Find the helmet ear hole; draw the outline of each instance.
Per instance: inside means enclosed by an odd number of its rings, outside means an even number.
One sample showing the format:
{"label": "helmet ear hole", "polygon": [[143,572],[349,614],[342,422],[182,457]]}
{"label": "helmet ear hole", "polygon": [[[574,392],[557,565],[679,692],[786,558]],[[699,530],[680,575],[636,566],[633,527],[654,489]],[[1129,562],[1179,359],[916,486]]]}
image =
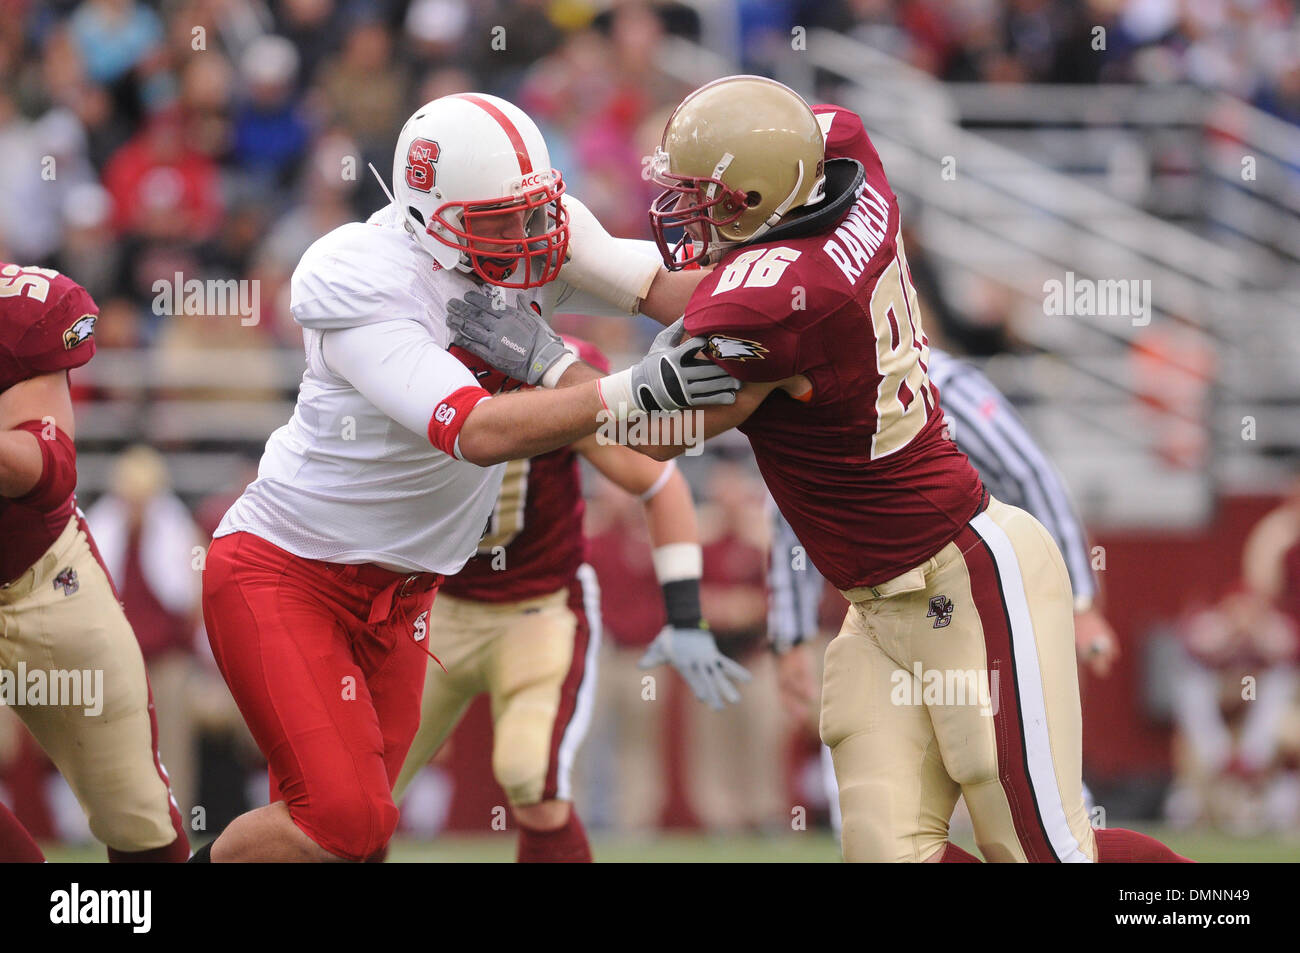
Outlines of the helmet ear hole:
{"label": "helmet ear hole", "polygon": [[745,206],[751,208],[758,206],[762,201],[762,197],[759,192],[751,190],[745,194]]}
{"label": "helmet ear hole", "polygon": [[423,226],[428,226],[422,213],[415,206],[408,206],[408,214],[410,215]]}

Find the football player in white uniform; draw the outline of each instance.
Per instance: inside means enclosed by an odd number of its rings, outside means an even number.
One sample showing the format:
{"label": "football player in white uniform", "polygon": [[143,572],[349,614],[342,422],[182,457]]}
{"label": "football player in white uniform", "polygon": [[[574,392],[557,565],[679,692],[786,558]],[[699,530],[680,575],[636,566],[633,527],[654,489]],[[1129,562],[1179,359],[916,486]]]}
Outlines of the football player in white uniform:
{"label": "football player in white uniform", "polygon": [[[400,133],[393,167],[393,202],[367,222],[343,225],[309,247],[291,279],[291,312],[304,329],[306,368],[293,418],[270,437],[256,479],[224,516],[207,557],[203,588],[204,615],[215,658],[270,768],[270,804],[237,818],[195,860],[363,861],[381,854],[399,816],[390,793],[419,721],[428,613],[438,584],[473,556],[497,499],[506,460],[529,457],[570,444],[614,417],[733,401],[737,382],[695,354],[703,341],[669,344],[671,328],[637,366],[604,376],[555,339],[527,349],[513,341],[508,317],[520,308],[548,317],[559,301],[566,309],[641,310],[663,321],[679,315],[696,280],[666,271],[636,243],[612,239],[578,202],[563,198],[564,184],[535,125],[523,111],[496,97],[473,93],[442,97],[417,110]],[[501,326],[486,344],[510,375],[539,389],[491,396],[452,353],[448,318],[469,299],[485,304],[509,294]]]}

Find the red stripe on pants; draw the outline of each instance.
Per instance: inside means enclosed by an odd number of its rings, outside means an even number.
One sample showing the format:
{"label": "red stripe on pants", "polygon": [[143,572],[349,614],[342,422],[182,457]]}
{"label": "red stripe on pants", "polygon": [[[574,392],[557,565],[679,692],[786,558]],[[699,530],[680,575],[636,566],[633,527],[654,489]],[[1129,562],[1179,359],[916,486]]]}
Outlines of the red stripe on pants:
{"label": "red stripe on pants", "polygon": [[[137,862],[146,863],[161,862],[184,863],[190,852],[185,825],[170,789],[170,780],[161,762],[158,744],[157,714],[154,703],[151,686],[146,675],[146,687],[148,695],[148,713],[150,722],[152,754],[155,770],[167,790],[167,808],[172,826],[177,835],[176,839],[169,844],[161,847],[139,851],[120,851],[108,846],[107,851],[110,862],[119,863]],[[84,533],[91,553],[103,572],[115,597],[121,601],[112,577],[83,515],[77,510],[78,527]]]}
{"label": "red stripe on pants", "polygon": [[1028,770],[1010,623],[996,564],[991,551],[977,532],[967,525],[955,540],[962,553],[970,579],[972,597],[982,625],[989,676],[998,675],[998,707],[994,717],[999,779],[1010,807],[1017,838],[1029,862],[1059,862],[1040,817]]}
{"label": "red stripe on pants", "polygon": [[576,709],[578,692],[586,675],[586,658],[591,635],[584,596],[583,582],[580,576],[575,576],[570,585],[569,608],[577,618],[572,661],[562,685],[558,709],[551,736],[549,762],[542,801],[554,800],[558,794],[559,748]]}

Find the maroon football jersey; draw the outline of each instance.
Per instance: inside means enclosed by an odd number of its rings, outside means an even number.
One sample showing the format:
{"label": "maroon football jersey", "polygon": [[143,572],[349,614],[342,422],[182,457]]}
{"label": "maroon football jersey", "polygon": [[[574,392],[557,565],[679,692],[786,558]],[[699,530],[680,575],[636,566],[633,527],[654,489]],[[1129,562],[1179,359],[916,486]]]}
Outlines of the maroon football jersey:
{"label": "maroon football jersey", "polygon": [[[741,381],[770,382],[804,374],[812,388],[797,398],[775,390],[739,429],[748,436],[766,484],[819,570],[839,589],[878,585],[915,567],[943,548],[984,505],[985,495],[977,473],[945,433],[943,415],[927,375],[929,351],[901,237],[898,203],[858,115],[836,106],[816,106],[827,141],[828,205],[814,225],[782,224],[774,234],[728,252],[696,290],[686,310],[686,331],[707,338],[709,357]],[[835,201],[857,173],[853,165],[836,159],[854,159],[863,166],[865,177],[837,215]]]}
{"label": "maroon football jersey", "polygon": [[[497,503],[477,553],[458,574],[447,579],[440,591],[457,598],[496,603],[536,598],[566,587],[586,558],[586,544],[583,532],[584,503],[577,455],[569,446],[530,459],[508,461]],[[476,373],[481,385],[493,392],[519,387],[519,383],[489,371],[481,362],[457,348],[452,351]],[[610,366],[604,354],[587,341],[565,337],[583,360],[607,374]]]}
{"label": "maroon football jersey", "polygon": [[[89,361],[95,351],[93,332],[98,310],[88,292],[72,280],[52,270],[0,263],[0,393],[26,380],[48,373],[79,367]],[[72,494],[53,508],[37,509],[0,496],[0,583],[9,582],[28,569],[55,540],[71,518],[75,506]]]}

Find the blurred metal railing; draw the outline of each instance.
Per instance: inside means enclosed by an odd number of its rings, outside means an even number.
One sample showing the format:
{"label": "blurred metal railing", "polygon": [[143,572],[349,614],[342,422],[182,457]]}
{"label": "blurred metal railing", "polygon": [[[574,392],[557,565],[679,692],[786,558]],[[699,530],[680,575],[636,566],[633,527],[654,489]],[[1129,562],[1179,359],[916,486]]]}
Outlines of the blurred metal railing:
{"label": "blurred metal railing", "polygon": [[1300,152],[1300,129],[1226,94],[1213,94],[1185,85],[1167,87],[973,84],[947,84],[962,125],[1095,187],[1212,233],[1217,242],[1230,241],[1244,257],[1260,284],[1300,289]]}
{"label": "blurred metal railing", "polygon": [[73,372],[72,381],[78,397],[78,490],[84,501],[106,490],[114,457],[123,446],[143,441],[165,454],[175,490],[193,502],[209,494],[239,489],[251,463],[255,463],[270,433],[289,421],[304,365],[302,349],[267,346],[244,349],[100,349],[92,361]]}

